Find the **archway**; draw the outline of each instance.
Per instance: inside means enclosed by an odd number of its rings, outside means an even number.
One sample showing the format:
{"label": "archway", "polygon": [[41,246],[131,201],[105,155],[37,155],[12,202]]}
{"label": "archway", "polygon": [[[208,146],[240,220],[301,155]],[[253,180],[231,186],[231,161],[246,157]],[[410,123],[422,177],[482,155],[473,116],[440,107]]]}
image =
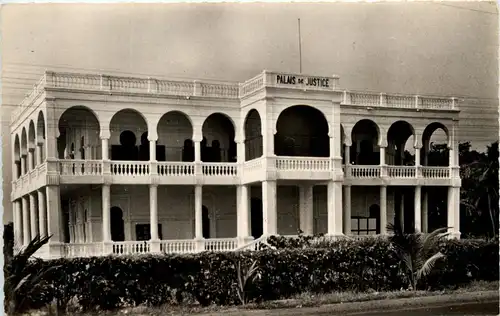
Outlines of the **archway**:
{"label": "archway", "polygon": [[389,165],[415,165],[414,146],[414,140],[415,134],[413,126],[407,122],[401,120],[393,123],[388,130],[387,137],[388,146],[386,150],[386,163]]}
{"label": "archway", "polygon": [[277,122],[277,131],[274,142],[274,150],[276,155],[281,156],[327,157],[330,157],[330,146],[328,133],[329,129],[328,123],[322,112],[310,106],[304,105],[297,105],[285,109],[279,116]]}
{"label": "archway", "polygon": [[36,158],[34,150],[35,149],[36,139],[36,134],[35,125],[33,120],[31,120],[29,124],[28,133],[28,149],[32,154],[28,156],[29,161],[28,165],[31,170],[32,167],[33,169],[36,164]]}
{"label": "archway", "polygon": [[208,239],[209,239],[211,235],[210,226],[211,226],[208,208],[207,207],[203,205],[202,208],[202,234],[203,238]]}
{"label": "archway", "polygon": [[43,144],[38,148],[42,151],[39,153],[42,162],[45,161],[46,157],[46,149],[43,145],[44,144],[46,139],[45,126],[45,121],[43,111],[39,111],[38,118],[37,116],[36,136],[36,140],[37,144]]}
{"label": "archway", "polygon": [[353,127],[351,136],[352,140],[351,153],[350,152],[351,160],[357,165],[378,165],[380,162],[380,156],[378,151],[379,129],[376,123],[368,119],[364,119],[357,122]]}
{"label": "archway", "polygon": [[158,140],[156,152],[158,162],[159,161],[186,161],[190,162],[194,161],[194,147],[192,142],[193,128],[190,118],[185,113],[178,111],[171,111],[164,114],[159,121],[157,126]]}
{"label": "archway", "polygon": [[120,207],[113,206],[110,211],[111,229],[111,237],[112,241],[117,242],[125,241],[124,225],[123,212]]}
{"label": "archway", "polygon": [[263,146],[262,129],[261,118],[257,110],[253,109],[248,112],[244,123],[245,143],[245,161],[251,160],[262,156],[263,152]]}
{"label": "archway", "polygon": [[[101,159],[101,152],[97,149],[101,147],[101,141],[99,136],[100,132],[100,125],[96,115],[91,109],[83,106],[74,106],[66,110],[60,117],[58,124],[60,135],[57,141],[58,145],[58,155],[60,159],[65,159],[69,157],[70,148],[68,148],[68,144],[76,144],[77,151],[73,151],[74,158],[79,159],[83,159],[81,156],[82,152],[80,149],[82,148],[81,141],[83,137],[87,149],[85,159],[97,159]],[[43,113],[41,120],[39,115],[39,127],[43,119]]]}
{"label": "archway", "polygon": [[449,151],[448,147],[449,143],[449,132],[446,126],[439,122],[433,122],[428,125],[424,130],[422,137],[422,145],[421,155],[422,165],[427,166],[449,166]]}
{"label": "archway", "polygon": [[21,175],[21,149],[20,142],[18,134],[15,135],[14,146],[14,161],[16,170],[15,174],[17,180]]}
{"label": "archway", "polygon": [[235,130],[233,122],[225,115],[220,113],[214,113],[207,117],[202,126],[203,140],[201,146],[201,158],[203,162],[236,162],[236,144],[234,140],[235,136]]}
{"label": "archway", "polygon": [[251,198],[250,208],[251,214],[251,235],[256,239],[262,236],[263,232],[263,204],[261,199],[257,198]]}
{"label": "archway", "polygon": [[21,134],[21,157],[22,161],[21,162],[23,166],[24,164],[24,174],[26,174],[28,170],[29,167],[28,166],[27,154],[28,146],[27,133],[25,128],[23,127]]}
{"label": "archway", "polygon": [[[143,115],[139,112],[133,109],[123,109],[114,114],[110,122],[110,128],[111,136],[110,140],[111,148],[111,160],[119,160],[134,161],[143,160],[147,157],[149,160],[149,145],[147,139],[147,122]],[[140,146],[145,140],[146,142],[146,146]],[[145,132],[146,140],[143,138]],[[140,143],[137,143],[137,139],[139,139]]]}

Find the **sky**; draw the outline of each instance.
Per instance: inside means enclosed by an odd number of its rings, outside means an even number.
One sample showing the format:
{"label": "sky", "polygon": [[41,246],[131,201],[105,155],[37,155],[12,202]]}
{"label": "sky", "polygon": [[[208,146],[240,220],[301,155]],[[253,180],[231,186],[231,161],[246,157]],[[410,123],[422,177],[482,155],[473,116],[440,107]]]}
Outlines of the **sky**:
{"label": "sky", "polygon": [[[104,73],[120,75],[246,81],[264,69],[287,72],[299,72],[298,27],[297,19],[301,18],[302,66],[304,73],[316,75],[339,75],[342,88],[392,93],[427,94],[479,98],[481,102],[464,110],[464,133],[484,142],[498,138],[497,100],[498,94],[498,19],[496,3],[446,2],[404,3],[228,4],[10,4],[1,6],[2,109],[3,161],[8,163],[4,170],[4,197],[9,198],[11,178],[9,144],[9,111],[18,104],[45,70]],[[475,123],[486,114],[490,120],[483,122],[484,129],[477,129]]]}

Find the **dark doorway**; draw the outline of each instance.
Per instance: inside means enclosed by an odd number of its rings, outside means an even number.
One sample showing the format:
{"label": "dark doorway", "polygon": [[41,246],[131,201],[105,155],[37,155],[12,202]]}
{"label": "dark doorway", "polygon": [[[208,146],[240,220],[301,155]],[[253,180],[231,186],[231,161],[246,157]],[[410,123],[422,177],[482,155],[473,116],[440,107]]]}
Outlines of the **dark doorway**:
{"label": "dark doorway", "polygon": [[371,218],[375,218],[376,220],[376,234],[380,234],[381,229],[380,224],[380,208],[378,204],[374,204],[369,207],[369,217]]}
{"label": "dark doorway", "polygon": [[262,200],[258,198],[252,198],[251,201],[251,234],[255,239],[261,237],[263,233],[263,207]]}
{"label": "dark doorway", "polygon": [[202,206],[202,230],[203,238],[207,238],[206,239],[210,238],[210,221],[209,214],[208,210],[206,206]]}
{"label": "dark doorway", "polygon": [[111,237],[112,241],[120,242],[125,240],[124,231],[124,225],[123,214],[122,210],[118,207],[112,207],[111,210],[111,217],[110,215],[111,223]]}

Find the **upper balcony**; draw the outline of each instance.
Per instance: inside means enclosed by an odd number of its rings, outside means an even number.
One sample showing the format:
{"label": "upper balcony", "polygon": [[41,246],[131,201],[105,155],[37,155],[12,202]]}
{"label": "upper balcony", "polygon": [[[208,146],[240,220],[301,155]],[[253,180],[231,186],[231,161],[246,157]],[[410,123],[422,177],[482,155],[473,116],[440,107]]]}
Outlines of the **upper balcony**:
{"label": "upper balcony", "polygon": [[11,119],[13,124],[27,115],[30,109],[37,107],[37,103],[44,95],[46,90],[85,92],[120,93],[148,95],[159,97],[163,96],[196,97],[239,100],[249,97],[266,88],[292,89],[306,91],[332,91],[343,92],[343,104],[371,107],[387,107],[407,109],[413,108],[448,111],[457,109],[457,103],[455,98],[428,96],[402,95],[367,92],[348,91],[340,88],[338,76],[323,77],[303,75],[296,75],[277,72],[264,71],[253,78],[242,83],[195,80],[163,80],[151,78],[146,78],[115,76],[100,74],[85,74],[47,71],[34,86],[31,92],[23,99],[18,108],[13,111]]}

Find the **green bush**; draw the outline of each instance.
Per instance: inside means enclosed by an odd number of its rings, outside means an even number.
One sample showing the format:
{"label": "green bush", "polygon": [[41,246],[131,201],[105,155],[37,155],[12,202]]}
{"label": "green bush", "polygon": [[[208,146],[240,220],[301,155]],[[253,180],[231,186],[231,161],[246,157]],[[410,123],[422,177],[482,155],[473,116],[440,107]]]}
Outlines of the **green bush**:
{"label": "green bush", "polygon": [[[239,304],[237,274],[234,261],[249,266],[255,259],[257,268],[255,275],[245,288],[248,302],[288,298],[293,295],[306,292],[365,291],[372,289],[378,291],[396,290],[409,287],[401,264],[391,244],[384,239],[368,239],[363,241],[345,240],[318,247],[281,249],[250,252],[212,253],[208,252],[186,255],[153,255],[122,257],[102,257],[32,261],[30,269],[34,270],[56,266],[45,278],[43,296],[28,297],[30,306],[40,306],[56,299],[63,304],[74,298],[84,310],[99,309],[112,309],[123,306],[144,304],[154,306],[166,303],[179,303],[186,299],[193,299],[204,305],[214,304],[221,305]],[[475,242],[451,241],[443,244],[443,252],[447,257],[425,281],[428,287],[452,286],[457,283],[475,280],[498,280],[498,241],[481,241]]]}

